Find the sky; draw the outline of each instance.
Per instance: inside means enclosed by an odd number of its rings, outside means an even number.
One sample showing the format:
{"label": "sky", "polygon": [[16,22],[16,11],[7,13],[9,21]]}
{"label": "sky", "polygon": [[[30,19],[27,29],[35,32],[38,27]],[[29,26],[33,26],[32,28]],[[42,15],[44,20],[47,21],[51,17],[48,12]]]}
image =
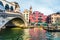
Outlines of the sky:
{"label": "sky", "polygon": [[14,2],[14,1],[18,2],[18,3],[20,7],[21,12],[25,11],[24,10],[24,9],[28,9],[28,11],[31,5],[33,10],[34,11],[38,11],[45,14],[46,15],[52,14],[53,13],[60,12],[60,0],[8,0],[6,1]]}

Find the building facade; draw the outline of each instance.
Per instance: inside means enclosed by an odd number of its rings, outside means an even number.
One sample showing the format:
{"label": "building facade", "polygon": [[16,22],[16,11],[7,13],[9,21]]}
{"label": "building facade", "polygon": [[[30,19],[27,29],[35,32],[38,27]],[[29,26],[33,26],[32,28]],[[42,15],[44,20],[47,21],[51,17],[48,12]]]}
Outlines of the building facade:
{"label": "building facade", "polygon": [[0,0],[0,5],[4,7],[5,8],[5,12],[20,12],[20,8],[17,2],[9,2],[5,0]]}
{"label": "building facade", "polygon": [[59,13],[54,13],[48,16],[47,19],[48,20],[47,23],[55,24],[59,23],[57,24],[60,24],[60,13],[58,12]]}
{"label": "building facade", "polygon": [[24,17],[27,22],[28,24],[29,22],[29,10],[27,9],[25,9],[23,13]]}
{"label": "building facade", "polygon": [[47,16],[42,13],[41,13],[38,11],[34,11],[33,14],[30,14],[30,18],[29,18],[31,23],[38,24],[40,25],[40,23],[46,23],[46,20]]}

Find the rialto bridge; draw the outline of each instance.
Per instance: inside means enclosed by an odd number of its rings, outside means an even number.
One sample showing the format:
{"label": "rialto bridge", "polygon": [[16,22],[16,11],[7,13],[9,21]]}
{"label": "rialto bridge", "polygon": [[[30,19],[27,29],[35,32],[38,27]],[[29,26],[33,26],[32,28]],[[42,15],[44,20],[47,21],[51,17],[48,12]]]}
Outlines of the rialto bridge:
{"label": "rialto bridge", "polygon": [[17,14],[14,13],[10,14],[6,13],[2,13],[1,11],[0,16],[0,28],[13,27],[17,26],[18,27],[27,27],[27,23],[24,18],[22,14],[20,13],[21,14],[15,13]]}
{"label": "rialto bridge", "polygon": [[25,19],[24,18],[23,14],[21,13],[19,9],[21,8],[19,7],[18,3],[14,2],[9,2],[5,0],[0,0],[0,28],[13,27],[11,26],[15,27],[13,26],[23,27],[27,27],[27,23]]}

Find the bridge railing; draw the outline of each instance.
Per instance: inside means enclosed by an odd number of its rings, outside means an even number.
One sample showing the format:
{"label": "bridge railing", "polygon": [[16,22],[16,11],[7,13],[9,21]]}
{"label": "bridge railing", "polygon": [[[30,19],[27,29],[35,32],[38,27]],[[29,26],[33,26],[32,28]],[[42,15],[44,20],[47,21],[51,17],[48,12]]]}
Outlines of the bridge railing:
{"label": "bridge railing", "polygon": [[24,17],[22,13],[16,13],[10,12],[6,13],[4,12],[0,12],[0,18],[1,16],[12,17],[20,16]]}

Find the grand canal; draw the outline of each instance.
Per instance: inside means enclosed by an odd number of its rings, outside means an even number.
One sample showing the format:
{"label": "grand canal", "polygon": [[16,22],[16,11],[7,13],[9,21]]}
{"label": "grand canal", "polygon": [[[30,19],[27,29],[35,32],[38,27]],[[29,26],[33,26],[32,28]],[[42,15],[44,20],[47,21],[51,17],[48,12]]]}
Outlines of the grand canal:
{"label": "grand canal", "polygon": [[23,30],[20,28],[6,28],[8,29],[1,30],[0,33],[0,40],[19,40],[17,39],[22,40],[23,40],[22,36],[23,34]]}
{"label": "grand canal", "polygon": [[[37,29],[35,30],[35,33],[33,33],[34,28],[31,29],[21,29],[21,28],[7,28],[0,31],[0,40],[31,40],[31,38],[35,38],[33,40],[36,40],[36,39],[39,40],[39,39],[36,37],[37,36],[37,33],[39,35],[41,34],[40,32],[36,32]],[[40,40],[44,40],[45,39],[45,40],[60,40],[60,32],[48,32],[46,31],[43,36],[43,34],[41,36],[39,36]],[[41,37],[44,36],[44,39]],[[29,34],[30,32],[31,34]],[[33,37],[30,36],[33,36]],[[34,35],[34,34],[36,34]],[[31,32],[32,31],[32,32]],[[39,34],[38,33],[39,33]],[[32,35],[31,35],[32,34]],[[45,36],[44,36],[45,35]],[[27,37],[27,38],[26,38]]]}

